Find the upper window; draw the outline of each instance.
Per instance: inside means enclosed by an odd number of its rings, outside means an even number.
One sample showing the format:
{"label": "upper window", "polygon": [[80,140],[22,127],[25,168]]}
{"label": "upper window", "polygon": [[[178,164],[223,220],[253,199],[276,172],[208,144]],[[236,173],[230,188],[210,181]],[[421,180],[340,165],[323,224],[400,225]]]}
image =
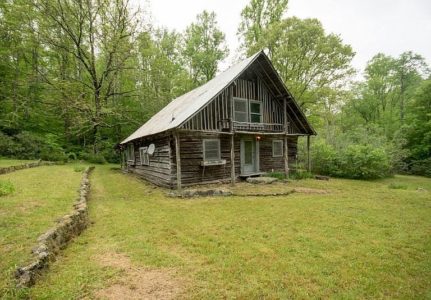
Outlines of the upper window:
{"label": "upper window", "polygon": [[143,147],[139,148],[139,149],[141,165],[149,165],[149,160],[148,147]]}
{"label": "upper window", "polygon": [[203,140],[203,147],[204,161],[219,160],[221,159],[220,143],[220,139],[207,139]]}
{"label": "upper window", "polygon": [[272,150],[273,148],[272,154],[273,152],[273,157],[282,157],[283,155],[283,141],[281,140],[273,140],[272,145]]}
{"label": "upper window", "polygon": [[245,99],[241,99],[235,98],[234,101],[234,120],[240,122],[248,122],[248,113],[247,100]]}
{"label": "upper window", "polygon": [[261,116],[262,118],[261,109],[261,103],[257,101],[254,101],[250,100],[250,121],[253,123],[261,123]]}
{"label": "upper window", "polygon": [[126,151],[126,157],[128,161],[135,161],[134,145],[133,143],[129,143],[127,146]]}

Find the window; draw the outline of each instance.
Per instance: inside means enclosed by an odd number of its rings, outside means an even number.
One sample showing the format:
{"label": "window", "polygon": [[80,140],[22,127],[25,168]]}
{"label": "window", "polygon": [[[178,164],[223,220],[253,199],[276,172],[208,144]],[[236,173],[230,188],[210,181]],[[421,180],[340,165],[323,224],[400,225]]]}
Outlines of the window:
{"label": "window", "polygon": [[273,157],[282,157],[283,155],[283,141],[281,140],[273,140],[272,146],[273,150]]}
{"label": "window", "polygon": [[234,101],[234,120],[240,122],[248,122],[248,116],[247,101],[248,100],[235,98]]}
{"label": "window", "polygon": [[207,139],[203,140],[203,147],[204,161],[208,161],[219,160],[221,159],[220,148],[220,140],[218,139]]}
{"label": "window", "polygon": [[141,165],[149,165],[149,160],[148,147],[143,147],[139,148],[139,149]]}
{"label": "window", "polygon": [[250,121],[253,123],[261,123],[261,115],[262,117],[261,110],[261,103],[256,101],[252,101],[251,99],[250,104]]}
{"label": "window", "polygon": [[134,150],[134,145],[133,143],[129,143],[127,146],[126,151],[126,155],[127,161],[133,161],[134,163],[135,159]]}

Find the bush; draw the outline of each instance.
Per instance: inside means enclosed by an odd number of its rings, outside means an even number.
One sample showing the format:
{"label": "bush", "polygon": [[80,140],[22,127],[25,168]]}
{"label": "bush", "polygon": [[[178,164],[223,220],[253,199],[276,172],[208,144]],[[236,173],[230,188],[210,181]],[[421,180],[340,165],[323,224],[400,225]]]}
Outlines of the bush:
{"label": "bush", "polygon": [[75,166],[74,169],[75,172],[83,172],[85,169],[85,167],[81,166]]}
{"label": "bush", "polygon": [[416,160],[411,163],[410,168],[410,173],[416,175],[431,177],[431,157],[429,158],[420,160]]}
{"label": "bush", "polygon": [[289,175],[290,179],[298,180],[305,179],[313,178],[313,174],[307,171],[303,170],[298,170],[294,172],[293,172]]}
{"label": "bush", "polygon": [[286,179],[286,177],[284,173],[280,172],[270,172],[272,173],[268,173],[267,176],[279,179],[280,180]]}
{"label": "bush", "polygon": [[355,179],[374,179],[388,177],[392,172],[391,156],[384,147],[374,146],[367,144],[350,144],[336,149],[322,140],[318,141],[312,146],[312,171],[316,174]]}
{"label": "bush", "polygon": [[15,189],[12,183],[8,181],[0,181],[0,196],[4,196],[13,193]]}
{"label": "bush", "polygon": [[82,158],[87,161],[91,163],[100,164],[106,164],[107,162],[105,158],[102,154],[98,153],[100,154],[87,153],[83,153],[82,155],[81,153]]}

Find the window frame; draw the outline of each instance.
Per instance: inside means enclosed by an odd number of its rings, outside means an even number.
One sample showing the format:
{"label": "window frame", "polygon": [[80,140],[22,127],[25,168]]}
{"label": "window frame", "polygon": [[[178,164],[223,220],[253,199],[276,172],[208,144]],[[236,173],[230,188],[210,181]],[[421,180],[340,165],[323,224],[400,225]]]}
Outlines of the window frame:
{"label": "window frame", "polygon": [[[250,98],[249,103],[249,122],[257,124],[262,123],[262,102],[257,100],[251,100]],[[251,105],[253,104],[259,104],[259,113],[255,113],[251,111]],[[252,119],[252,115],[258,115],[259,117],[259,122],[253,122]]]}
{"label": "window frame", "polygon": [[[248,99],[236,97],[233,97],[234,104],[233,107],[234,112],[233,117],[234,115],[234,121],[239,122],[249,122],[250,119],[249,114],[249,106]],[[235,103],[237,102],[241,102],[245,103],[245,107],[246,111],[237,111],[235,107]],[[244,113],[246,117],[246,119],[245,121],[241,121],[237,120],[236,115],[237,112],[242,113]]]}
{"label": "window frame", "polygon": [[[283,140],[278,139],[274,139],[273,141],[272,139],[272,157],[283,157],[284,151],[284,144]],[[274,145],[277,143],[280,143],[281,145],[281,154],[277,155],[279,154],[275,153],[275,149]]]}
{"label": "window frame", "polygon": [[[220,139],[216,138],[217,139],[203,139],[202,143],[203,147],[203,160],[206,161],[217,161],[221,160],[221,146]],[[206,142],[217,142],[218,157],[216,158],[210,158],[210,159],[206,157]]]}
{"label": "window frame", "polygon": [[148,146],[144,146],[146,147],[140,147],[139,150],[140,158],[140,162],[142,166],[144,165],[148,166],[150,161],[149,162]]}
{"label": "window frame", "polygon": [[126,152],[126,156],[127,162],[135,162],[135,157],[134,144],[132,143],[128,143],[130,144],[127,144]]}

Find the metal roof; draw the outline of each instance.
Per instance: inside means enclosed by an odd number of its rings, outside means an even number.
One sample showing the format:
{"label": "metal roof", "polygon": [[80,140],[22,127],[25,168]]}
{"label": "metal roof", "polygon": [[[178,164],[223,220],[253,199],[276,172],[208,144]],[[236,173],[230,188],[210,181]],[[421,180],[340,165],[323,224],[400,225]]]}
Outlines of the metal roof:
{"label": "metal roof", "polygon": [[[245,71],[256,59],[262,55],[268,63],[272,65],[263,51],[259,52],[234,65],[211,80],[199,87],[177,98],[172,101],[127,138],[120,143],[121,145],[138,138],[163,132],[175,128],[179,126],[196,112],[203,107],[227,87]],[[305,121],[310,128],[313,133],[314,131],[308,123],[304,115]],[[280,85],[288,92],[283,83]],[[300,111],[296,103],[296,107]]]}

